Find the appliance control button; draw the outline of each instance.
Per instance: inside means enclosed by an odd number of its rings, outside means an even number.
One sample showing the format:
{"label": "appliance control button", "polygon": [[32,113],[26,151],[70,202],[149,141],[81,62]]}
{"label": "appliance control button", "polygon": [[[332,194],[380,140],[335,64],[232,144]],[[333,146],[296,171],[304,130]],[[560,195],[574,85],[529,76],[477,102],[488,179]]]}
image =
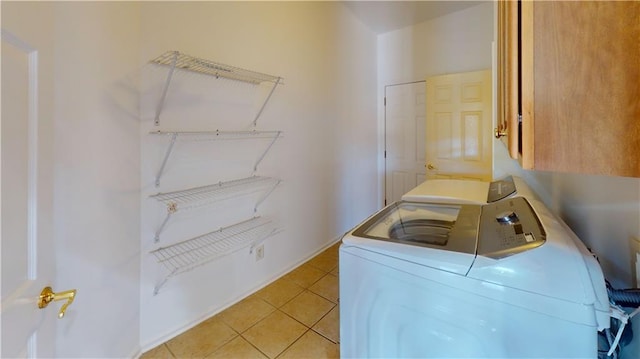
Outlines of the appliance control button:
{"label": "appliance control button", "polygon": [[517,215],[514,211],[505,211],[500,213],[496,216],[496,220],[500,223],[505,224],[513,224],[519,222],[519,219]]}

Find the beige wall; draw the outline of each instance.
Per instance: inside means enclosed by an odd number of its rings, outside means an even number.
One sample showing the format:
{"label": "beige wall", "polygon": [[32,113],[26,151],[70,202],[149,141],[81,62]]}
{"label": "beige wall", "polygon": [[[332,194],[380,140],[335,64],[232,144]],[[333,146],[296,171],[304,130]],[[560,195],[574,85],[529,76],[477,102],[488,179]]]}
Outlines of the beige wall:
{"label": "beige wall", "polygon": [[[228,142],[226,152],[217,150],[219,144],[202,144],[211,151],[208,157],[195,155],[188,159],[186,147],[175,150],[160,189],[153,188],[153,179],[163,147],[158,147],[148,135],[165,73],[143,68],[141,115],[142,170],[141,305],[141,341],[143,349],[148,349],[230,305],[242,297],[266,284],[322,248],[377,209],[376,194],[376,37],[341,4],[336,2],[150,2],[141,4],[141,62],[149,61],[168,50],[179,50],[194,56],[283,77],[285,84],[277,88],[258,123],[258,129],[284,131],[284,137],[276,142],[257,172],[282,178],[283,182],[260,207],[258,214],[277,219],[283,231],[265,242],[265,258],[257,263],[247,250],[214,261],[195,270],[170,279],[156,296],[152,295],[153,288],[162,278],[162,274],[148,252],[158,246],[190,238],[198,232],[225,226],[252,214],[250,206],[239,199],[213,207],[200,218],[172,219],[160,244],[154,244],[151,239],[162,215],[157,214],[157,205],[146,198],[155,192],[184,188],[185,184],[202,185],[251,175],[250,166],[235,166],[240,160],[239,149],[260,151],[264,144],[245,141],[236,147]],[[255,106],[245,111],[240,85],[227,83],[227,87],[196,77],[175,76],[170,88],[162,128],[243,129],[251,122]],[[202,166],[181,170],[182,163],[193,162],[202,157],[211,159]],[[239,92],[237,99],[229,98],[234,90]],[[216,116],[221,111],[232,116]],[[202,91],[190,91],[194,86]]]}
{"label": "beige wall", "polygon": [[487,2],[444,16],[412,26],[379,35],[378,40],[378,58],[379,82],[382,86],[387,85],[422,80],[429,76],[458,72],[474,71],[491,68],[492,60],[493,22],[493,3]]}
{"label": "beige wall", "polygon": [[140,230],[139,219],[140,147],[137,134],[139,130],[137,81],[139,41],[139,4],[131,2],[107,3],[103,2],[79,3],[60,2],[55,4],[54,52],[55,56],[54,91],[55,104],[54,121],[54,228],[58,274],[54,289],[78,288],[78,295],[71,307],[73,314],[58,323],[57,357],[123,357],[135,354],[139,347],[139,299],[140,263],[138,259]]}

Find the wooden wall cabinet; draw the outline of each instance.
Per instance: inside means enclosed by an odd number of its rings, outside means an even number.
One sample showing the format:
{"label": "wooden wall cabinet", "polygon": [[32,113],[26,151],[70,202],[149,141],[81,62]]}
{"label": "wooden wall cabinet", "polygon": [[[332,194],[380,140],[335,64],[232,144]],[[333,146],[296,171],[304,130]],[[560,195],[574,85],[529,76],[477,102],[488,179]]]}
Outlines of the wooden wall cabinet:
{"label": "wooden wall cabinet", "polygon": [[640,177],[640,1],[581,1],[577,2],[561,1],[498,1],[498,118],[496,136],[504,135],[511,156],[518,159],[524,169],[635,177]]}

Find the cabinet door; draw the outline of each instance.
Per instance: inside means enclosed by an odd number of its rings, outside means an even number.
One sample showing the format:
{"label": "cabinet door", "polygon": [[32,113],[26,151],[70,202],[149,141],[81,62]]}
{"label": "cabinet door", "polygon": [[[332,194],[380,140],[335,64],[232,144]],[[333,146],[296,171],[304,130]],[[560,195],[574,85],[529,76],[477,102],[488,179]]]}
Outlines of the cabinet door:
{"label": "cabinet door", "polygon": [[510,155],[514,158],[518,158],[519,154],[518,146],[519,140],[518,132],[519,104],[519,42],[518,1],[503,1],[498,2],[498,72],[497,106],[498,110],[496,136],[502,140],[509,149]]}
{"label": "cabinet door", "polygon": [[521,112],[522,116],[521,157],[523,167],[541,170],[640,177],[640,16],[640,1],[610,2],[535,2],[523,1],[521,5]]}

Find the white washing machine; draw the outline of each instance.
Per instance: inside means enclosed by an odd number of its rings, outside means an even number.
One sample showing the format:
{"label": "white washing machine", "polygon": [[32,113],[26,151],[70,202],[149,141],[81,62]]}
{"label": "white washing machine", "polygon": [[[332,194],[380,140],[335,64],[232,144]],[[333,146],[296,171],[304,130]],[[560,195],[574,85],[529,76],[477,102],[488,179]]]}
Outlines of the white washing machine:
{"label": "white washing machine", "polygon": [[492,182],[452,179],[437,179],[427,180],[402,196],[402,200],[422,202],[426,201],[434,203],[472,203],[481,204],[494,202],[509,197],[520,195],[530,198],[535,197],[534,193],[524,181],[518,177],[509,176]]}
{"label": "white washing machine", "polygon": [[609,326],[609,306],[604,277],[597,262],[580,241],[562,222],[556,220],[541,202],[520,197],[512,197],[490,204],[397,202],[388,206],[345,235],[340,250],[340,324],[341,356],[348,358],[426,358],[479,357],[524,358],[585,358],[597,356],[597,332]]}

